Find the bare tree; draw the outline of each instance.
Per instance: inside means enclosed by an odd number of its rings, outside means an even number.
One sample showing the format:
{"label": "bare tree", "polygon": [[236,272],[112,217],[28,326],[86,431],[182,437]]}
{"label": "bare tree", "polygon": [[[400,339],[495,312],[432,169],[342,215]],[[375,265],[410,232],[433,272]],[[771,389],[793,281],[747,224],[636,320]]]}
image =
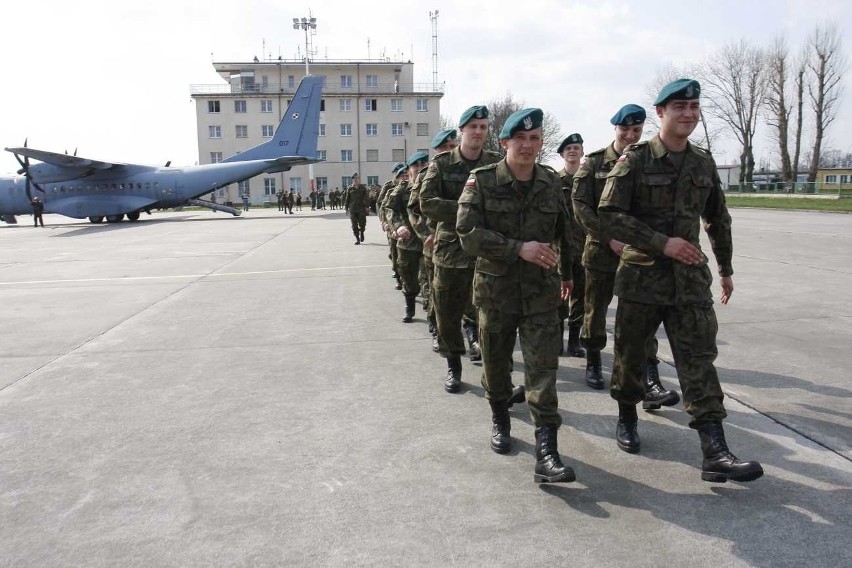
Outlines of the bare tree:
{"label": "bare tree", "polygon": [[737,42],[726,45],[716,56],[712,57],[701,67],[700,74],[705,96],[708,101],[707,112],[726,126],[733,134],[742,146],[740,158],[740,183],[750,183],[753,177],[754,163],[753,141],[758,122],[759,111],[763,107],[767,86],[766,59],[762,50],[752,46],[744,39]]}
{"label": "bare tree", "polygon": [[[499,142],[499,134],[508,117],[513,113],[524,108],[524,102],[515,100],[508,91],[502,98],[491,100],[486,103],[489,113],[490,129],[483,148],[504,154]],[[558,121],[552,113],[544,112],[542,131],[543,146],[537,161],[543,161],[555,155],[555,150],[562,138]]]}
{"label": "bare tree", "polygon": [[794,145],[794,156],[792,162],[792,166],[794,170],[794,175],[796,178],[800,168],[801,144],[803,124],[804,98],[804,88],[807,56],[805,50],[799,57],[797,64],[795,84],[796,88],[797,121]]}
{"label": "bare tree", "polygon": [[766,101],[767,123],[773,130],[773,136],[777,143],[781,167],[782,178],[784,182],[791,182],[795,179],[790,157],[789,144],[789,126],[792,108],[788,103],[789,61],[789,52],[784,34],[776,36],[767,55],[768,72]]}
{"label": "bare tree", "polygon": [[812,109],[815,115],[815,135],[808,174],[808,183],[815,182],[820,162],[820,152],[827,129],[836,118],[837,104],[842,93],[842,80],[846,65],[846,59],[841,50],[841,39],[837,26],[832,22],[817,26],[808,38],[810,56],[807,64],[813,78],[808,87],[808,93]]}

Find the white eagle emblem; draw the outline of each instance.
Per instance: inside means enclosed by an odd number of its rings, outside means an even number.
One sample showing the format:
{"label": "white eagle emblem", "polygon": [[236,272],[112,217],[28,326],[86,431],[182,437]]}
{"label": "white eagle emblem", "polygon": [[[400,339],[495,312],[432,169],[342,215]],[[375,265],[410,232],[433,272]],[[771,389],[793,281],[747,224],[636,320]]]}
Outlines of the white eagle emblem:
{"label": "white eagle emblem", "polygon": [[529,130],[532,129],[533,122],[531,116],[526,116],[523,121],[523,125],[525,130]]}

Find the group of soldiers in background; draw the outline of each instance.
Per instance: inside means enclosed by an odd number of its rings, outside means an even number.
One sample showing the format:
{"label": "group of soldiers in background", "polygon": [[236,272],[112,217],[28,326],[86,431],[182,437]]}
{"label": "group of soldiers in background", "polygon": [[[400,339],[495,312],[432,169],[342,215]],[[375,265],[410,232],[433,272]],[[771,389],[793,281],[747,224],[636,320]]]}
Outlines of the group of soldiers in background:
{"label": "group of soldiers in background", "polygon": [[[435,157],[419,150],[393,167],[393,176],[376,196],[380,227],[387,234],[396,285],[406,300],[402,322],[413,322],[417,295],[421,294],[434,350],[448,361],[443,389],[454,394],[462,387],[462,354],[483,362],[482,383],[492,411],[491,449],[500,454],[511,450],[509,407],[526,400],[536,429],[535,482],[574,481],[574,471],[562,463],[557,448],[557,431],[561,423],[555,382],[559,354],[586,358],[586,384],[593,389],[605,388],[600,353],[607,343],[606,312],[614,295],[619,297],[615,326],[611,396],[618,402],[617,446],[626,452],[640,452],[636,404],[649,411],[679,403],[679,394],[662,386],[658,371],[656,330],[665,325],[691,426],[698,431],[703,452],[702,479],[709,481],[750,481],[764,474],[760,463],[739,461],[728,449],[721,423],[726,416],[715,366],[717,325],[710,290],[712,276],[698,241],[703,219],[719,269],[723,305],[733,293],[731,221],[711,154],[687,142],[699,119],[700,84],[683,78],[664,86],[654,104],[661,132],[640,143],[646,116],[641,105],[626,104],[611,119],[616,138],[606,147],[584,155],[582,136],[572,133],[556,148],[565,165],[559,172],[536,162],[542,148],[542,110],[525,108],[509,116],[498,135],[506,157],[482,148],[490,125],[486,106],[472,106],[461,115],[457,129],[441,130],[432,141]],[[357,245],[363,242],[369,192],[355,173],[344,199]],[[512,386],[513,353],[518,336],[525,368],[524,386]],[[564,343],[565,319],[568,323],[568,342]]]}
{"label": "group of soldiers in background", "polygon": [[286,212],[289,214],[293,214],[293,208],[296,203],[298,203],[300,211],[301,201],[301,194],[297,195],[292,188],[289,192],[283,191],[279,191],[276,195],[277,199],[278,211]]}

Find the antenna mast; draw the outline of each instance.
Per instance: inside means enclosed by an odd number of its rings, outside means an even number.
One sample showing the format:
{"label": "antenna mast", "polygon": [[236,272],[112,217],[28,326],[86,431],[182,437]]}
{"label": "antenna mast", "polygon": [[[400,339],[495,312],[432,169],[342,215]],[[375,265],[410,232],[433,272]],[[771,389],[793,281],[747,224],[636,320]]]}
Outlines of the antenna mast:
{"label": "antenna mast", "polygon": [[433,81],[433,91],[437,91],[438,83],[438,50],[437,43],[438,39],[437,32],[437,22],[439,11],[435,10],[434,12],[429,12],[432,28],[432,63],[433,71],[432,69]]}

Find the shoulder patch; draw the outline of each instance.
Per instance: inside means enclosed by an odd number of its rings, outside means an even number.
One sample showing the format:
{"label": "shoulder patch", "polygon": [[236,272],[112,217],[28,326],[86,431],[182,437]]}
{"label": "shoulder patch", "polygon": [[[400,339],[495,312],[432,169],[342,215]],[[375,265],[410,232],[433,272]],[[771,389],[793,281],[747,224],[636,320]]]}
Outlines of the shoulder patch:
{"label": "shoulder patch", "polygon": [[470,176],[472,177],[469,177],[465,184],[465,187],[474,187],[476,184],[476,179],[474,176]]}

